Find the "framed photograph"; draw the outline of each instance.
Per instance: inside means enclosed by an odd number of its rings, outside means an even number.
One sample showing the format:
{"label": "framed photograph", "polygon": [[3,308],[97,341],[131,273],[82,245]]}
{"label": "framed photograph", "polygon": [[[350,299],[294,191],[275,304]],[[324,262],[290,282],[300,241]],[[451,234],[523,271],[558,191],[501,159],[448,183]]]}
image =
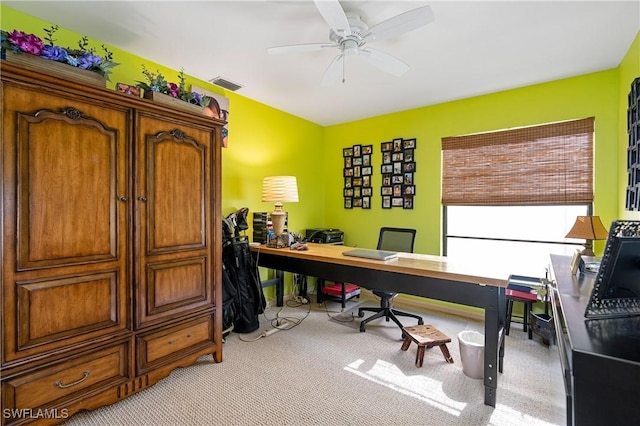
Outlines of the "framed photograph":
{"label": "framed photograph", "polygon": [[415,195],[415,186],[413,185],[406,185],[403,191],[404,195]]}
{"label": "framed photograph", "polygon": [[352,164],[355,166],[361,166],[363,164],[363,160],[362,157],[353,157]]}
{"label": "framed photograph", "polygon": [[362,146],[360,145],[354,145],[353,148],[353,156],[356,157],[360,157],[361,155],[362,150]]}
{"label": "framed photograph", "polygon": [[351,209],[352,207],[352,199],[350,198],[345,198],[344,201],[344,208],[347,209]]}
{"label": "framed photograph", "polygon": [[403,176],[401,175],[393,175],[392,178],[392,184],[402,184],[403,182]]}
{"label": "framed photograph", "polygon": [[384,196],[389,196],[393,195],[393,188],[390,186],[385,186],[381,187],[381,195]]}
{"label": "framed photograph", "polygon": [[352,179],[351,177],[347,177],[345,178],[345,182],[344,184],[345,188],[349,188],[352,187],[353,183],[352,184]]}
{"label": "framed photograph", "polygon": [[384,152],[389,152],[391,151],[393,146],[392,142],[385,142],[381,143],[381,151]]}
{"label": "framed photograph", "polygon": [[346,157],[344,157],[344,168],[351,168],[353,164],[352,163],[352,157],[348,156]]}
{"label": "framed photograph", "polygon": [[405,139],[403,142],[403,148],[408,149],[415,149],[416,145],[416,139]]}
{"label": "framed photograph", "polygon": [[401,175],[402,173],[403,168],[402,166],[402,162],[396,162],[394,163],[393,164],[393,174],[397,175]]}
{"label": "framed photograph", "polygon": [[415,162],[405,162],[403,166],[403,171],[406,172],[415,172],[416,170],[416,166]]}
{"label": "framed photograph", "polygon": [[391,164],[382,164],[381,167],[381,173],[384,174],[392,174],[393,172],[393,165]]}
{"label": "framed photograph", "polygon": [[393,153],[392,157],[392,161],[395,162],[403,161],[403,153],[401,152],[396,152],[398,153]]}
{"label": "framed photograph", "polygon": [[403,153],[404,155],[404,161],[407,162],[412,162],[413,160],[414,150],[412,149],[405,149]]}
{"label": "framed photograph", "polygon": [[343,151],[343,156],[345,157],[349,156],[349,157],[353,156],[353,148],[344,148]]}
{"label": "framed photograph", "polygon": [[345,188],[344,191],[344,197],[353,197],[354,193],[354,189],[352,188]]}
{"label": "framed photograph", "polygon": [[404,173],[404,178],[403,183],[406,185],[413,185],[413,173]]}
{"label": "framed photograph", "polygon": [[361,193],[363,197],[370,197],[373,195],[372,192],[372,188],[370,187],[363,187]]}
{"label": "framed photograph", "polygon": [[399,197],[393,197],[391,200],[392,207],[402,207],[403,205],[403,198]]}
{"label": "framed photograph", "polygon": [[353,202],[353,207],[362,207],[362,198],[355,198],[351,201]]}
{"label": "framed photograph", "polygon": [[403,209],[413,209],[413,197],[411,196],[406,196],[408,197],[404,197],[403,205]]}
{"label": "framed photograph", "polygon": [[573,256],[572,259],[570,266],[571,270],[571,273],[575,275],[578,271],[581,258],[580,250],[576,250],[576,251]]}
{"label": "framed photograph", "polygon": [[347,177],[353,176],[353,168],[345,168],[343,172],[343,174],[346,178]]}
{"label": "framed photograph", "polygon": [[358,186],[362,186],[362,178],[360,177],[356,178],[353,178],[353,180],[352,182],[354,187]]}
{"label": "framed photograph", "polygon": [[353,197],[356,198],[361,198],[361,192],[362,188],[357,186],[353,188]]}
{"label": "framed photograph", "polygon": [[362,208],[365,209],[370,209],[371,207],[370,201],[370,197],[363,197],[362,200]]}
{"label": "framed photograph", "polygon": [[371,164],[371,154],[363,154],[362,159],[362,165],[365,166],[370,166]]}
{"label": "framed photograph", "polygon": [[371,187],[371,176],[367,175],[362,177],[362,186],[367,187]]}
{"label": "framed photograph", "polygon": [[385,209],[390,209],[391,207],[391,197],[389,196],[383,196],[382,199],[382,208]]}
{"label": "framed photograph", "polygon": [[391,175],[383,175],[382,181],[382,185],[385,186],[391,186]]}
{"label": "framed photograph", "polygon": [[403,140],[401,139],[394,139],[393,142],[393,152],[401,152],[403,148]]}
{"label": "framed photograph", "polygon": [[137,87],[122,83],[117,83],[116,86],[116,91],[122,93],[139,98],[141,95],[141,89]]}
{"label": "framed photograph", "polygon": [[373,150],[373,146],[371,145],[365,145],[363,146],[362,147],[362,154],[364,155],[368,155],[372,154]]}
{"label": "framed photograph", "polygon": [[402,185],[396,184],[397,185],[393,185],[393,195],[394,197],[398,197],[402,196]]}
{"label": "framed photograph", "polygon": [[390,164],[392,161],[392,156],[391,152],[383,152],[382,163],[385,164]]}
{"label": "framed photograph", "polygon": [[368,166],[369,167],[362,167],[362,175],[364,176],[368,176],[372,175],[372,167]]}

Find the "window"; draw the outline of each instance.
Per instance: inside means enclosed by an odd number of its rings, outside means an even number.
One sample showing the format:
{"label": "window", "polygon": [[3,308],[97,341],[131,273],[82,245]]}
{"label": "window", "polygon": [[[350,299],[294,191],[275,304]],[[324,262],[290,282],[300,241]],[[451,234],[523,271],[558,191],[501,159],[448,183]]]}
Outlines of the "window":
{"label": "window", "polygon": [[566,206],[445,206],[444,254],[454,260],[494,263],[496,259],[513,266],[514,274],[530,276],[542,277],[549,262],[549,253],[570,255],[578,248],[583,248],[576,240],[565,240],[564,237],[571,228],[577,216],[589,215],[590,205],[569,205]]}
{"label": "window", "polygon": [[572,254],[576,247],[576,241],[563,239],[578,215],[591,215],[591,204],[593,200],[593,140],[594,118],[583,119],[486,133],[442,138],[443,164],[442,201],[444,211],[443,254],[454,259],[494,262],[496,257],[512,265],[516,274],[543,276],[550,253]]}

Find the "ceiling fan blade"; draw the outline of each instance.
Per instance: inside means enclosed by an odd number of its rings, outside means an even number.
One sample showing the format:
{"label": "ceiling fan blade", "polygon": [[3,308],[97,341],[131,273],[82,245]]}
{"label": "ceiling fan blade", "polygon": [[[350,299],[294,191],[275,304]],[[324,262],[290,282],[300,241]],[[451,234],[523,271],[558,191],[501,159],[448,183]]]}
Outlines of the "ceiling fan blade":
{"label": "ceiling fan blade", "polygon": [[370,28],[364,35],[364,40],[369,41],[375,41],[390,38],[413,30],[432,22],[435,18],[432,9],[428,6],[424,6],[419,8],[408,11],[388,19]]}
{"label": "ceiling fan blade", "polygon": [[397,58],[388,54],[372,48],[359,49],[359,55],[369,63],[383,71],[398,77],[405,73],[410,67],[406,64]]}
{"label": "ceiling fan blade", "polygon": [[347,36],[351,34],[350,26],[346,15],[338,0],[314,0],[315,5],[318,10],[324,19],[334,32],[340,36]]}
{"label": "ceiling fan blade", "polygon": [[332,85],[337,82],[343,69],[344,59],[344,55],[340,54],[335,57],[327,68],[323,77],[321,84],[323,86],[328,86]]}
{"label": "ceiling fan blade", "polygon": [[272,47],[267,49],[267,54],[279,54],[300,53],[318,51],[322,50],[326,48],[333,48],[337,46],[335,44],[325,43],[312,43],[310,44],[305,44],[289,45]]}

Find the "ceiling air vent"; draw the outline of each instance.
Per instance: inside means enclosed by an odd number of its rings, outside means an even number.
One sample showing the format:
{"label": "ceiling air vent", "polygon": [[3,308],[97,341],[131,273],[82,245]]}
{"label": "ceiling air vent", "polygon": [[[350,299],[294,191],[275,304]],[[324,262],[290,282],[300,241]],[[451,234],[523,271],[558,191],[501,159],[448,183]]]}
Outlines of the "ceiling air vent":
{"label": "ceiling air vent", "polygon": [[221,87],[232,91],[236,91],[243,87],[243,86],[240,85],[218,76],[210,80],[209,81],[214,84]]}

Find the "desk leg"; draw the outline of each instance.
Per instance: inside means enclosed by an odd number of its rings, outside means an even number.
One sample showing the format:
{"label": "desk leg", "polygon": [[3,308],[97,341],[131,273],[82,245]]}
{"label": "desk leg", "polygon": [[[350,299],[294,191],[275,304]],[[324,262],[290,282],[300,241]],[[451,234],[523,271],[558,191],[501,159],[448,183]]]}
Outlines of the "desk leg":
{"label": "desk leg", "polygon": [[502,358],[504,350],[502,349],[501,328],[504,325],[506,313],[505,306],[505,294],[503,288],[495,287],[487,287],[490,293],[490,302],[485,309],[485,340],[484,367],[485,405],[495,407],[496,401],[496,393],[498,381],[499,357]]}
{"label": "desk leg", "polygon": [[322,289],[324,286],[325,279],[317,278],[316,281],[317,282],[316,289],[316,301],[319,305],[320,304],[322,303],[324,299]]}
{"label": "desk leg", "polygon": [[284,271],[280,270],[276,270],[276,276],[277,280],[276,287],[276,303],[278,307],[282,307],[284,304]]}

